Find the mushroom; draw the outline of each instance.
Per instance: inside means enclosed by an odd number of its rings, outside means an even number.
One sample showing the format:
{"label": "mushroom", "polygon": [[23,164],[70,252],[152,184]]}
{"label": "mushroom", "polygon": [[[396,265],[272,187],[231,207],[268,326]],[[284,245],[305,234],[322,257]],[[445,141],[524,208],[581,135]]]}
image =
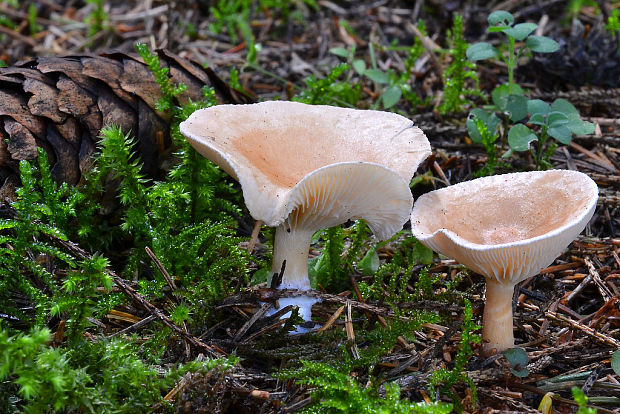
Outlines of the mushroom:
{"label": "mushroom", "polygon": [[598,196],[598,186],[586,174],[565,170],[549,170],[508,174],[480,178],[430,192],[417,199],[412,212],[412,232],[417,239],[430,248],[452,258],[484,276],[486,280],[486,301],[483,317],[483,354],[490,355],[494,349],[501,352],[514,346],[512,311],[514,286],[525,279],[535,275],[552,263],[585,227],[594,212]]}
{"label": "mushroom", "polygon": [[[241,184],[245,202],[252,217],[276,228],[274,244],[273,273],[279,272],[285,260],[285,268],[280,288],[310,290],[307,259],[312,236],[318,230],[340,224],[352,219],[364,218],[378,239],[386,239],[399,231],[407,220],[413,203],[409,183],[418,166],[430,153],[430,145],[422,131],[409,120],[397,114],[377,111],[348,109],[328,106],[313,106],[295,102],[271,101],[248,105],[220,105],[196,111],[180,125],[180,130],[198,152],[218,165]],[[304,297],[280,299],[280,306],[294,304],[300,307],[300,317],[310,321],[311,307],[316,300]]]}

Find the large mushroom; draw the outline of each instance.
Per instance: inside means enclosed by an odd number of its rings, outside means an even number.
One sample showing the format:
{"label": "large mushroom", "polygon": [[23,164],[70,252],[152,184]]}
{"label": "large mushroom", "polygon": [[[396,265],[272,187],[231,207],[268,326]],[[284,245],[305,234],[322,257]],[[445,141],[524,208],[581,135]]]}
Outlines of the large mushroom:
{"label": "large mushroom", "polygon": [[[198,152],[218,165],[241,184],[245,202],[252,217],[276,228],[274,246],[273,272],[279,272],[285,259],[285,269],[280,288],[310,290],[307,258],[313,233],[321,229],[340,224],[352,219],[364,218],[377,238],[386,239],[399,231],[408,219],[413,201],[408,185],[419,164],[430,154],[430,145],[423,132],[407,119],[394,113],[308,105],[296,102],[271,101],[250,105],[220,105],[196,111],[180,126],[181,131]],[[309,321],[313,299],[280,299],[280,306],[294,304],[300,307],[300,316]]]}
{"label": "large mushroom", "polygon": [[412,212],[412,232],[417,239],[430,248],[454,259],[486,278],[486,302],[483,317],[483,353],[488,356],[495,348],[499,353],[514,346],[512,307],[514,286],[525,279],[535,275],[553,262],[585,227],[594,213],[599,190],[592,179],[580,172],[564,170],[551,170],[508,174],[480,178],[430,192],[417,199]]}

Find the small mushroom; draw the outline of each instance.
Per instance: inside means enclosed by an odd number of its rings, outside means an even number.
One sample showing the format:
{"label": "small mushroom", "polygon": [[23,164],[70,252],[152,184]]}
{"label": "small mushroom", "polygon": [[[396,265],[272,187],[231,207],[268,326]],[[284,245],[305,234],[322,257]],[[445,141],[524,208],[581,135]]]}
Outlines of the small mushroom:
{"label": "small mushroom", "polygon": [[[413,201],[408,185],[419,164],[430,154],[430,145],[423,132],[404,117],[388,112],[349,109],[281,101],[271,101],[250,105],[221,105],[196,111],[179,127],[195,149],[240,182],[247,207],[253,218],[275,228],[273,272],[279,272],[286,259],[285,269],[280,288],[310,289],[307,258],[312,236],[318,230],[343,223],[351,219],[364,218],[378,239],[387,239],[400,230],[408,218]],[[300,306],[300,316],[309,321],[314,299],[280,299],[280,307],[291,303]]]}
{"label": "small mushroom", "polygon": [[514,286],[525,279],[535,275],[553,262],[585,227],[594,212],[598,195],[597,185],[586,174],[565,170],[551,170],[508,174],[480,178],[430,192],[417,199],[412,212],[412,232],[417,239],[428,247],[456,260],[486,278],[486,302],[483,317],[483,353],[488,356],[495,348],[499,353],[514,346],[512,311]]}

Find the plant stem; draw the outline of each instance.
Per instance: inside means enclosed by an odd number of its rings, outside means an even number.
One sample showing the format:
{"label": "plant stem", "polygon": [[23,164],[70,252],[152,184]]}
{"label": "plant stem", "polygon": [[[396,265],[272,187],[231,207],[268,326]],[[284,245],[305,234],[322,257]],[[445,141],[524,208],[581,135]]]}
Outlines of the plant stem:
{"label": "plant stem", "polygon": [[509,93],[512,94],[514,87],[514,76],[515,58],[514,54],[515,44],[515,40],[512,36],[508,36],[509,40],[509,58],[507,62],[508,71],[508,75]]}
{"label": "plant stem", "polygon": [[544,125],[543,124],[539,140],[538,141],[537,149],[535,158],[536,166],[537,170],[540,170],[541,162],[541,161],[543,154],[544,145],[548,136],[547,133],[548,126]]}

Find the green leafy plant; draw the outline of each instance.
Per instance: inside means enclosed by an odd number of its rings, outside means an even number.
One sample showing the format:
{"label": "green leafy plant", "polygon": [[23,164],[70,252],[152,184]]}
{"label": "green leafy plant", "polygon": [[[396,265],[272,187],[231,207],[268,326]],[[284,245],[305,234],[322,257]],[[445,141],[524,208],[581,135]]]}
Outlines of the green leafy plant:
{"label": "green leafy plant", "polygon": [[[508,75],[508,82],[500,87],[502,97],[506,97],[510,95],[521,95],[523,90],[514,82],[514,72],[521,54],[528,50],[532,52],[541,53],[551,53],[559,50],[559,45],[552,39],[547,37],[534,35],[532,34],[538,26],[534,23],[524,23],[514,24],[514,18],[512,14],[506,11],[499,10],[492,13],[488,16],[488,22],[490,26],[487,31],[494,33],[502,33],[508,38],[508,48],[506,53],[501,53],[488,42],[479,42],[472,45],[468,48],[466,54],[468,59],[472,61],[482,60],[499,57],[507,65]],[[517,46],[517,42],[526,42],[521,46]]]}
{"label": "green leafy plant", "polygon": [[13,406],[19,411],[32,413],[53,412],[129,413],[149,411],[155,403],[162,402],[162,391],[187,372],[200,372],[220,371],[230,368],[237,362],[234,358],[191,362],[177,369],[166,371],[162,377],[157,369],[147,366],[139,357],[135,346],[117,339],[109,341],[103,340],[96,343],[84,342],[70,350],[48,346],[52,333],[46,328],[10,336],[6,330],[0,330],[0,403],[6,403],[3,407]]}
{"label": "green leafy plant", "polygon": [[42,26],[37,23],[37,8],[36,4],[32,3],[31,3],[28,8],[28,21],[29,25],[30,35],[33,36],[39,32],[43,29]]}
{"label": "green leafy plant", "polygon": [[[313,286],[320,286],[333,291],[337,291],[347,288],[349,284],[348,275],[356,271],[356,266],[359,271],[361,263],[363,267],[364,258],[362,258],[364,248],[368,244],[370,232],[364,220],[357,220],[355,224],[347,228],[336,226],[317,233],[315,238],[318,242],[323,241],[323,249],[320,255],[309,260],[309,276]],[[362,272],[373,272],[372,265],[367,268],[363,268]],[[369,252],[374,250],[370,247]]]}
{"label": "green leafy plant", "polygon": [[[594,132],[594,124],[582,121],[576,108],[566,100],[559,98],[550,105],[540,100],[527,100],[526,105],[528,123],[539,126],[538,134],[524,124],[516,124],[508,131],[508,142],[510,149],[504,156],[510,156],[513,151],[523,152],[528,150],[532,153],[536,166],[543,169],[550,167],[549,158],[555,148],[552,146],[546,150],[545,144],[549,137],[553,137],[559,142],[566,145],[570,143],[573,134],[580,135],[590,134]],[[537,142],[536,148],[530,148],[530,142]]]}
{"label": "green leafy plant", "polygon": [[348,413],[352,414],[369,413],[393,414],[398,413],[424,413],[433,414],[448,413],[452,411],[452,405],[444,403],[430,403],[420,402],[414,403],[401,399],[400,388],[394,383],[385,385],[385,396],[380,396],[376,387],[364,388],[350,375],[348,369],[340,370],[323,363],[307,361],[302,361],[302,367],[297,370],[282,375],[289,378],[297,378],[297,383],[313,387],[311,393],[314,405],[304,411],[308,413]]}
{"label": "green leafy plant", "polygon": [[[521,54],[527,51],[539,53],[554,53],[559,47],[555,41],[547,37],[531,35],[538,25],[531,23],[521,23],[515,25],[513,15],[505,11],[497,11],[488,16],[489,32],[501,32],[508,38],[507,52],[499,52],[490,43],[482,42],[471,45],[467,51],[468,59],[475,61],[498,57],[505,62],[508,70],[508,82],[498,86],[492,92],[493,105],[484,109],[475,109],[470,112],[466,125],[472,141],[483,145],[488,155],[488,163],[481,175],[492,174],[498,164],[498,152],[508,144],[510,149],[501,156],[509,157],[515,152],[530,152],[537,169],[546,169],[551,165],[549,159],[555,148],[555,144],[547,145],[548,138],[552,137],[562,144],[569,144],[573,134],[591,134],[594,130],[594,125],[581,120],[575,107],[564,99],[558,99],[549,105],[539,100],[529,100],[525,95],[525,91],[514,81],[514,72]],[[528,123],[539,126],[537,130],[533,130],[521,122],[529,117]],[[534,148],[529,147],[531,143],[536,143]],[[500,136],[500,145],[495,144]],[[519,47],[517,42],[525,42]]]}
{"label": "green leafy plant", "polygon": [[[70,300],[72,293],[66,289],[62,289],[50,266],[45,266],[32,258],[41,257],[62,268],[77,269],[76,259],[67,250],[56,244],[55,240],[65,241],[71,228],[79,228],[73,221],[76,217],[76,207],[84,196],[75,189],[65,184],[58,186],[52,179],[45,151],[39,148],[38,157],[38,169],[26,161],[20,161],[20,175],[22,186],[16,190],[18,198],[12,205],[16,217],[0,220],[0,273],[8,276],[0,279],[0,305],[11,315],[29,324],[42,325],[52,309],[58,309],[61,303]],[[77,282],[77,278],[86,285],[79,287],[92,293],[93,286],[101,283],[109,285],[99,272],[81,276],[70,271],[65,283]],[[13,306],[13,297],[11,292],[21,292],[33,302],[34,318]],[[80,302],[75,304],[73,321],[79,325],[84,323],[84,318],[91,315],[95,308],[92,303]],[[43,294],[44,290],[48,290],[49,294]]]}
{"label": "green leafy plant", "polygon": [[151,52],[145,44],[137,43],[136,48],[138,52],[154,75],[156,81],[160,87],[162,96],[158,101],[155,108],[160,111],[166,111],[175,108],[175,97],[184,92],[187,88],[187,86],[183,84],[173,85],[169,77],[169,68],[162,66],[159,57],[155,54]]}
{"label": "green leafy plant", "polygon": [[[452,62],[443,73],[443,88],[442,101],[438,111],[443,114],[462,110],[463,106],[469,102],[465,97],[468,95],[480,95],[478,78],[475,70],[475,65],[467,60],[466,53],[468,45],[463,36],[463,20],[462,16],[454,13],[452,29],[448,33],[451,43],[451,49],[447,52],[452,55]],[[475,84],[475,88],[466,89],[465,84],[468,79]]]}
{"label": "green leafy plant", "polygon": [[487,154],[487,163],[482,169],[476,172],[476,176],[492,175],[500,164],[498,160],[500,148],[496,143],[497,139],[499,138],[498,127],[501,121],[499,117],[480,108],[476,108],[471,111],[466,122],[469,135],[473,142],[482,144]]}
{"label": "green leafy plant", "polygon": [[615,38],[618,45],[618,51],[620,54],[620,10],[614,9],[609,17],[605,26],[605,29]]}
{"label": "green leafy plant", "polygon": [[105,29],[105,24],[109,21],[109,17],[103,6],[103,0],[85,0],[89,4],[93,4],[94,8],[85,19],[85,23],[89,26],[89,36],[93,36]]}
{"label": "green leafy plant", "polygon": [[[37,164],[20,161],[21,186],[16,190],[17,200],[4,210],[0,225],[0,287],[0,360],[11,363],[0,363],[0,406],[27,412],[122,412],[149,411],[154,403],[161,403],[162,391],[184,372],[195,369],[209,369],[227,362],[189,363],[162,376],[146,363],[161,363],[160,357],[170,344],[170,332],[155,322],[146,331],[155,330],[151,340],[137,347],[131,338],[108,340],[100,336],[93,344],[93,319],[100,319],[123,300],[121,294],[112,292],[112,279],[108,266],[115,266],[119,275],[127,275],[136,280],[140,290],[148,299],[157,300],[165,295],[163,275],[149,266],[143,249],[150,247],[177,286],[171,306],[167,310],[173,320],[189,329],[209,317],[209,304],[245,282],[248,265],[247,254],[237,246],[241,240],[235,236],[238,194],[219,169],[195,152],[178,132],[178,123],[195,110],[215,103],[214,90],[205,88],[204,100],[179,105],[176,98],[181,88],[171,83],[157,56],[144,49],[143,53],[164,93],[161,109],[172,122],[171,135],[178,151],[177,160],[165,181],[154,181],[142,174],[140,160],[134,152],[134,141],[119,128],[108,126],[101,131],[100,152],[94,159],[94,166],[80,187],[56,184],[52,178],[45,150],[39,149]],[[121,205],[114,213],[114,221],[96,215],[103,190],[115,192]],[[128,255],[112,263],[106,258],[111,253],[118,256],[120,246]],[[46,325],[59,327],[54,339],[56,347],[47,346],[52,337]],[[101,253],[91,255],[76,254],[78,245]]]}
{"label": "green leafy plant", "polygon": [[314,74],[305,79],[306,87],[292,99],[295,101],[317,105],[333,105],[349,107],[355,107],[361,96],[361,88],[360,84],[354,85],[347,81],[337,81],[349,68],[349,65],[343,63],[334,67],[325,78],[317,78]]}
{"label": "green leafy plant", "polygon": [[461,330],[461,336],[457,353],[454,361],[454,365],[451,370],[445,369],[441,369],[433,372],[429,381],[429,387],[432,395],[440,395],[435,391],[439,390],[441,394],[446,394],[451,396],[456,406],[460,406],[460,400],[457,396],[453,394],[452,387],[458,383],[466,383],[472,391],[474,405],[477,399],[476,387],[472,380],[468,377],[465,371],[469,358],[473,355],[472,344],[476,344],[481,342],[481,337],[473,333],[481,327],[472,322],[473,314],[471,303],[465,299],[464,310],[464,318]]}
{"label": "green leafy plant", "polygon": [[[419,105],[425,104],[412,89],[410,82],[411,73],[414,67],[415,62],[424,51],[424,47],[417,37],[413,45],[405,48],[399,47],[391,47],[390,50],[399,51],[405,51],[407,55],[404,62],[405,69],[401,74],[391,69],[383,70],[379,69],[376,62],[374,45],[369,42],[370,67],[367,67],[366,62],[362,59],[355,59],[355,52],[356,50],[354,46],[348,49],[338,47],[330,49],[331,53],[346,59],[350,67],[360,76],[362,76],[377,84],[382,90],[372,107],[376,108],[380,105],[386,109],[392,108],[404,97],[411,104],[414,109]],[[418,25],[418,28],[422,33],[426,32],[424,24],[421,20]]]}
{"label": "green leafy plant", "polygon": [[571,387],[571,392],[575,401],[579,407],[576,412],[578,414],[596,414],[597,410],[593,408],[587,406],[588,402],[588,398],[582,390],[576,386]]}

